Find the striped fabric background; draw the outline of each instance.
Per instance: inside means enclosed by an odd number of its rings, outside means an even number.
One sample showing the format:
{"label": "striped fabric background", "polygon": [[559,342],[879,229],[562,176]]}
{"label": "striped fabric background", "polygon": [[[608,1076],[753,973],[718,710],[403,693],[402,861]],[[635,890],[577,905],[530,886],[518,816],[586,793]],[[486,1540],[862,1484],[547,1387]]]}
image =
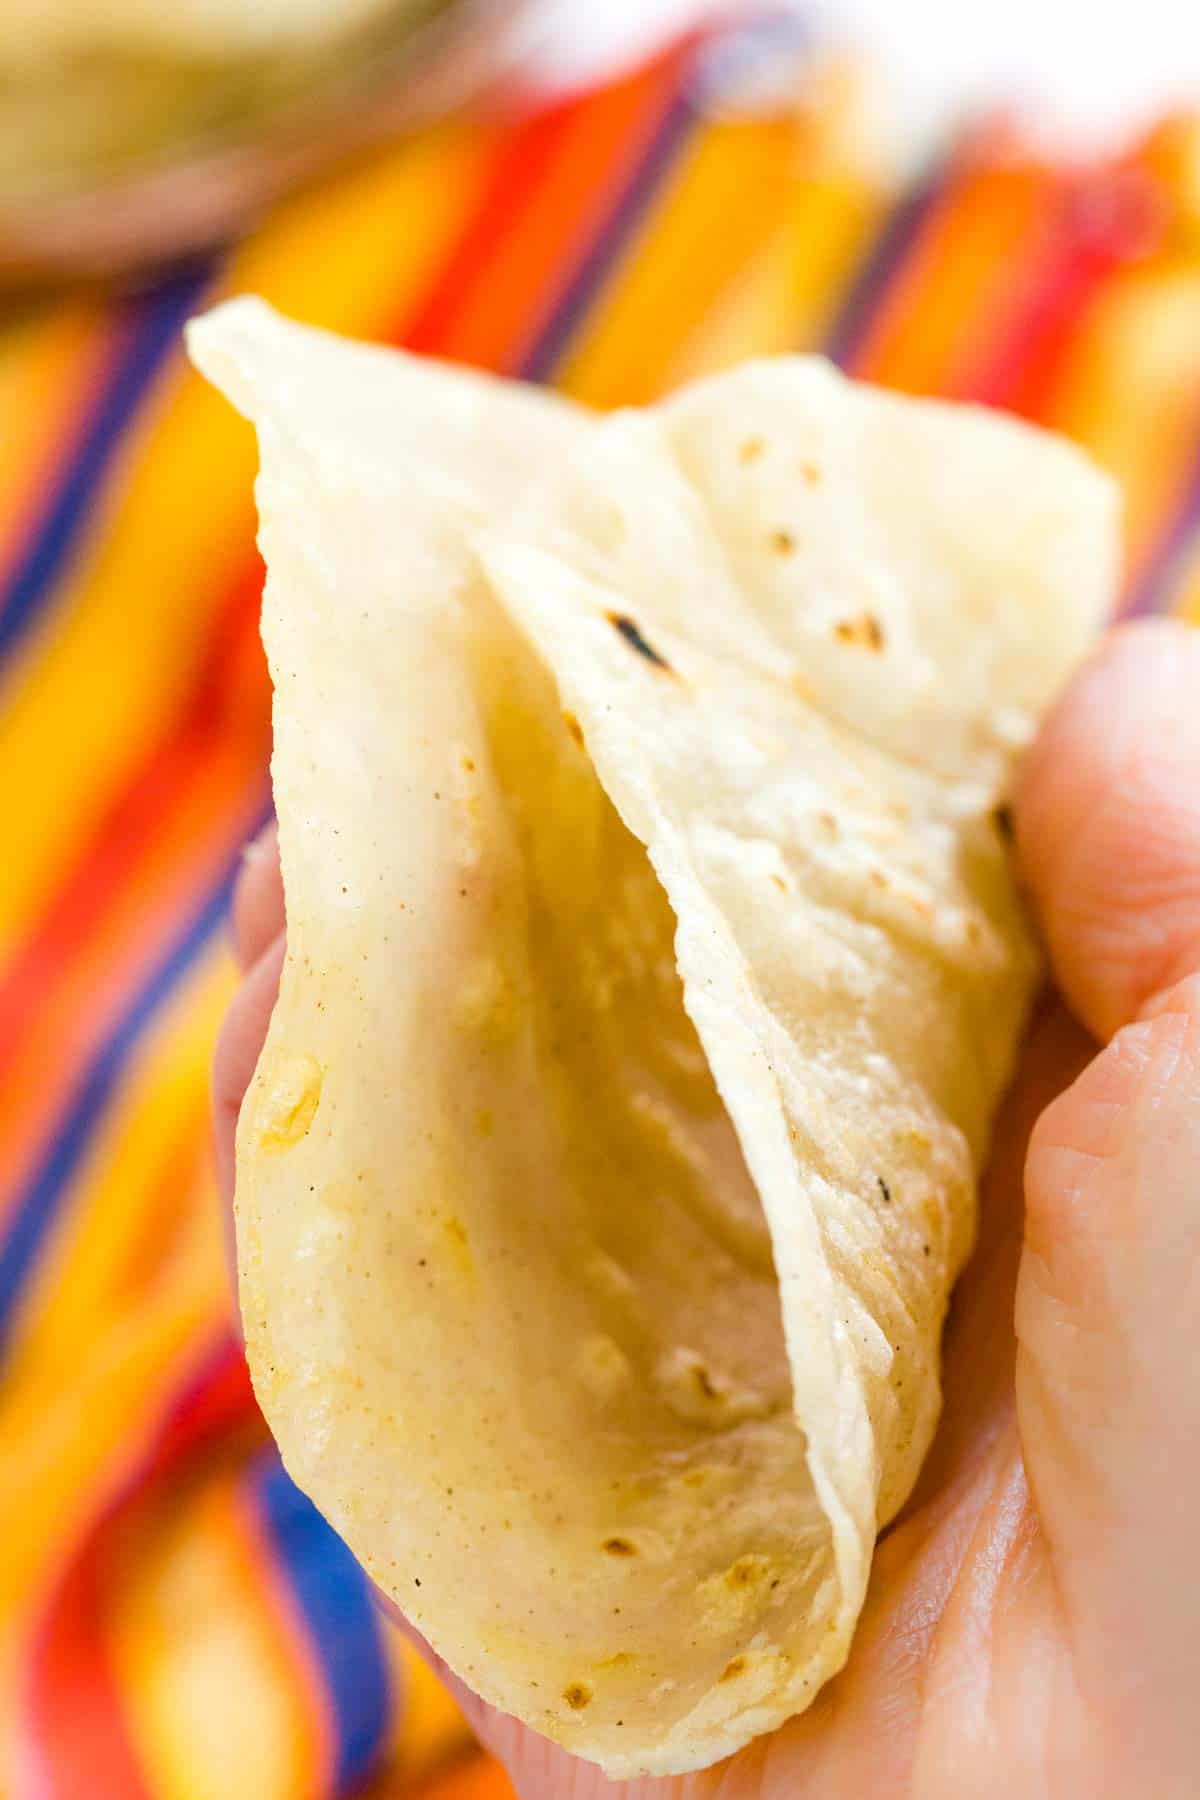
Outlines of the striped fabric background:
{"label": "striped fabric background", "polygon": [[1200,119],[1172,118],[1117,162],[1060,168],[1029,154],[1000,118],[958,136],[907,189],[881,194],[857,167],[846,82],[798,60],[796,106],[741,116],[722,88],[730,73],[798,58],[789,28],[770,18],[732,38],[689,38],[626,79],[501,123],[446,123],[287,203],[246,240],[133,296],[68,296],[0,319],[0,1467],[0,1791],[16,1800],[265,1800],[353,1793],[501,1800],[504,1778],[471,1751],[451,1705],[378,1619],[349,1555],[283,1473],[259,1420],[230,1324],[207,1151],[206,1066],[233,980],[221,930],[242,842],[268,814],[269,693],[255,626],[259,592],[249,430],[184,365],[179,325],[221,294],[251,289],[310,322],[554,383],[597,406],[645,399],[689,375],[755,352],[821,347],[854,372],[902,389],[989,401],[1062,428],[1090,447],[1124,484],[1128,509],[1127,611],[1179,608],[1200,620]]}

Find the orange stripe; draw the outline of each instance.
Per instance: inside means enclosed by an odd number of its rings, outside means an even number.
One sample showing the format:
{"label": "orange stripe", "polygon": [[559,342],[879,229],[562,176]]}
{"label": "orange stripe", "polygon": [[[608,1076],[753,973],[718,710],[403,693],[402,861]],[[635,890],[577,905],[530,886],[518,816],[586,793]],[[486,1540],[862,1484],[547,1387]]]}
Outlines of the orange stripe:
{"label": "orange stripe", "polygon": [[889,274],[887,285],[855,343],[849,367],[854,377],[903,388],[903,364],[908,351],[908,336],[922,290],[937,267],[941,243],[957,223],[958,198],[966,177],[960,160],[964,152],[956,151],[946,157],[938,190],[912,242],[906,246],[902,261]]}
{"label": "orange stripe", "polygon": [[972,136],[955,154],[956,165],[883,300],[854,357],[854,375],[906,392],[935,393],[962,387],[964,362],[996,325],[987,312],[1009,304],[1021,259],[1040,242],[1056,197],[1055,183],[1042,171],[1002,170],[988,137]]}
{"label": "orange stripe", "polygon": [[382,329],[384,338],[403,341],[410,352],[435,355],[455,330],[474,284],[486,273],[495,258],[504,254],[506,243],[565,144],[569,144],[577,114],[565,104],[539,114],[498,140],[472,209],[414,309],[400,309]]}
{"label": "orange stripe", "polygon": [[[428,1785],[423,1785],[412,1796],[412,1800],[516,1800],[515,1792],[501,1765],[490,1757],[477,1756]],[[389,1786],[382,1789],[378,1795],[372,1794],[372,1800],[384,1800],[385,1793],[389,1800],[408,1800],[406,1790]]]}
{"label": "orange stripe", "polygon": [[1009,163],[982,167],[970,174],[958,198],[955,221],[948,221],[938,269],[927,282],[918,301],[919,317],[912,321],[912,346],[904,368],[904,385],[910,390],[962,398],[970,392],[978,355],[1015,302],[1021,265],[1049,230],[1056,203],[1056,185],[1044,166]]}

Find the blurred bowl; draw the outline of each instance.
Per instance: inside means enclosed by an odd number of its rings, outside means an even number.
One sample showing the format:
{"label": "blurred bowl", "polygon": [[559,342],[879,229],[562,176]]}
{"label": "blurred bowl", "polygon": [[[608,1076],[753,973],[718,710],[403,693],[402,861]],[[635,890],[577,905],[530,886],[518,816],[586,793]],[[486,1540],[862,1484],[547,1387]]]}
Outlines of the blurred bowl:
{"label": "blurred bowl", "polygon": [[352,28],[284,43],[239,44],[224,54],[203,43],[48,47],[43,55],[0,58],[0,286],[10,290],[67,277],[101,277],[140,271],[201,250],[243,227],[275,197],[337,160],[487,93],[506,71],[516,7],[501,0],[375,0]]}

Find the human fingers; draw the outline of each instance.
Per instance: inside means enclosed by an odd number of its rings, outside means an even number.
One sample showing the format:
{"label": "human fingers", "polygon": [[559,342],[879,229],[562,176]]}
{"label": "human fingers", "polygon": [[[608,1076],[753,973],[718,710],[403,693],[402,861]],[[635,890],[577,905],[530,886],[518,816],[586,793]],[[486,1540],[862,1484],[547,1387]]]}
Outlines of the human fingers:
{"label": "human fingers", "polygon": [[1120,633],[1103,649],[1059,707],[1030,764],[1018,802],[1018,834],[1059,979],[1078,1012],[1108,1044],[1037,1122],[1026,1167],[1026,1233],[1017,1298],[1017,1405],[1026,1466],[1083,1680],[1101,1717],[1116,1721],[1125,1742],[1136,1743],[1146,1792],[1171,1792],[1172,1773],[1200,1755],[1200,1722],[1189,1689],[1200,1655],[1200,1620],[1191,1577],[1200,1556],[1200,1519],[1192,1494],[1200,1475],[1200,1384],[1195,1377],[1195,1319],[1200,1310],[1200,657],[1200,638],[1178,625]]}
{"label": "human fingers", "polygon": [[232,1205],[234,1182],[235,1134],[242,1100],[254,1071],[263,1044],[277,993],[285,948],[284,934],[281,929],[260,953],[246,975],[226,1014],[218,1040],[213,1061],[212,1100],[214,1155],[223,1204],[228,1208]]}
{"label": "human fingers", "polygon": [[1107,639],[1054,710],[1027,759],[1016,805],[1018,844],[1060,986],[1080,1018],[1101,1041],[1136,1016],[1143,1003],[1200,963],[1200,817],[1200,631],[1177,620],[1159,620],[1124,628]]}

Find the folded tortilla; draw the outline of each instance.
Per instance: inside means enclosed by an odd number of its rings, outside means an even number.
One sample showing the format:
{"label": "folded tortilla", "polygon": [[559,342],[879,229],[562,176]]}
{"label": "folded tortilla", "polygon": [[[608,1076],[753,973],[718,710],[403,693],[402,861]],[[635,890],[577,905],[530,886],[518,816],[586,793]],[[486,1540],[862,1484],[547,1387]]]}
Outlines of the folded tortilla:
{"label": "folded tortilla", "polygon": [[433,1646],[486,1698],[614,1774],[682,1772],[712,1762],[804,1707],[846,1659],[878,1532],[908,1495],[938,1418],[939,1337],[948,1295],[972,1240],[976,1179],[1038,970],[1011,869],[1003,803],[1015,756],[1106,610],[1115,574],[1115,506],[1110,484],[1068,445],[998,415],[873,392],[811,358],[758,363],[702,382],[652,410],[597,419],[528,389],[307,331],[238,300],[193,327],[195,359],[259,428],[265,636],[276,688],[274,776],[289,926],[281,993],[238,1131],[240,1298],[256,1389],[290,1471]]}

